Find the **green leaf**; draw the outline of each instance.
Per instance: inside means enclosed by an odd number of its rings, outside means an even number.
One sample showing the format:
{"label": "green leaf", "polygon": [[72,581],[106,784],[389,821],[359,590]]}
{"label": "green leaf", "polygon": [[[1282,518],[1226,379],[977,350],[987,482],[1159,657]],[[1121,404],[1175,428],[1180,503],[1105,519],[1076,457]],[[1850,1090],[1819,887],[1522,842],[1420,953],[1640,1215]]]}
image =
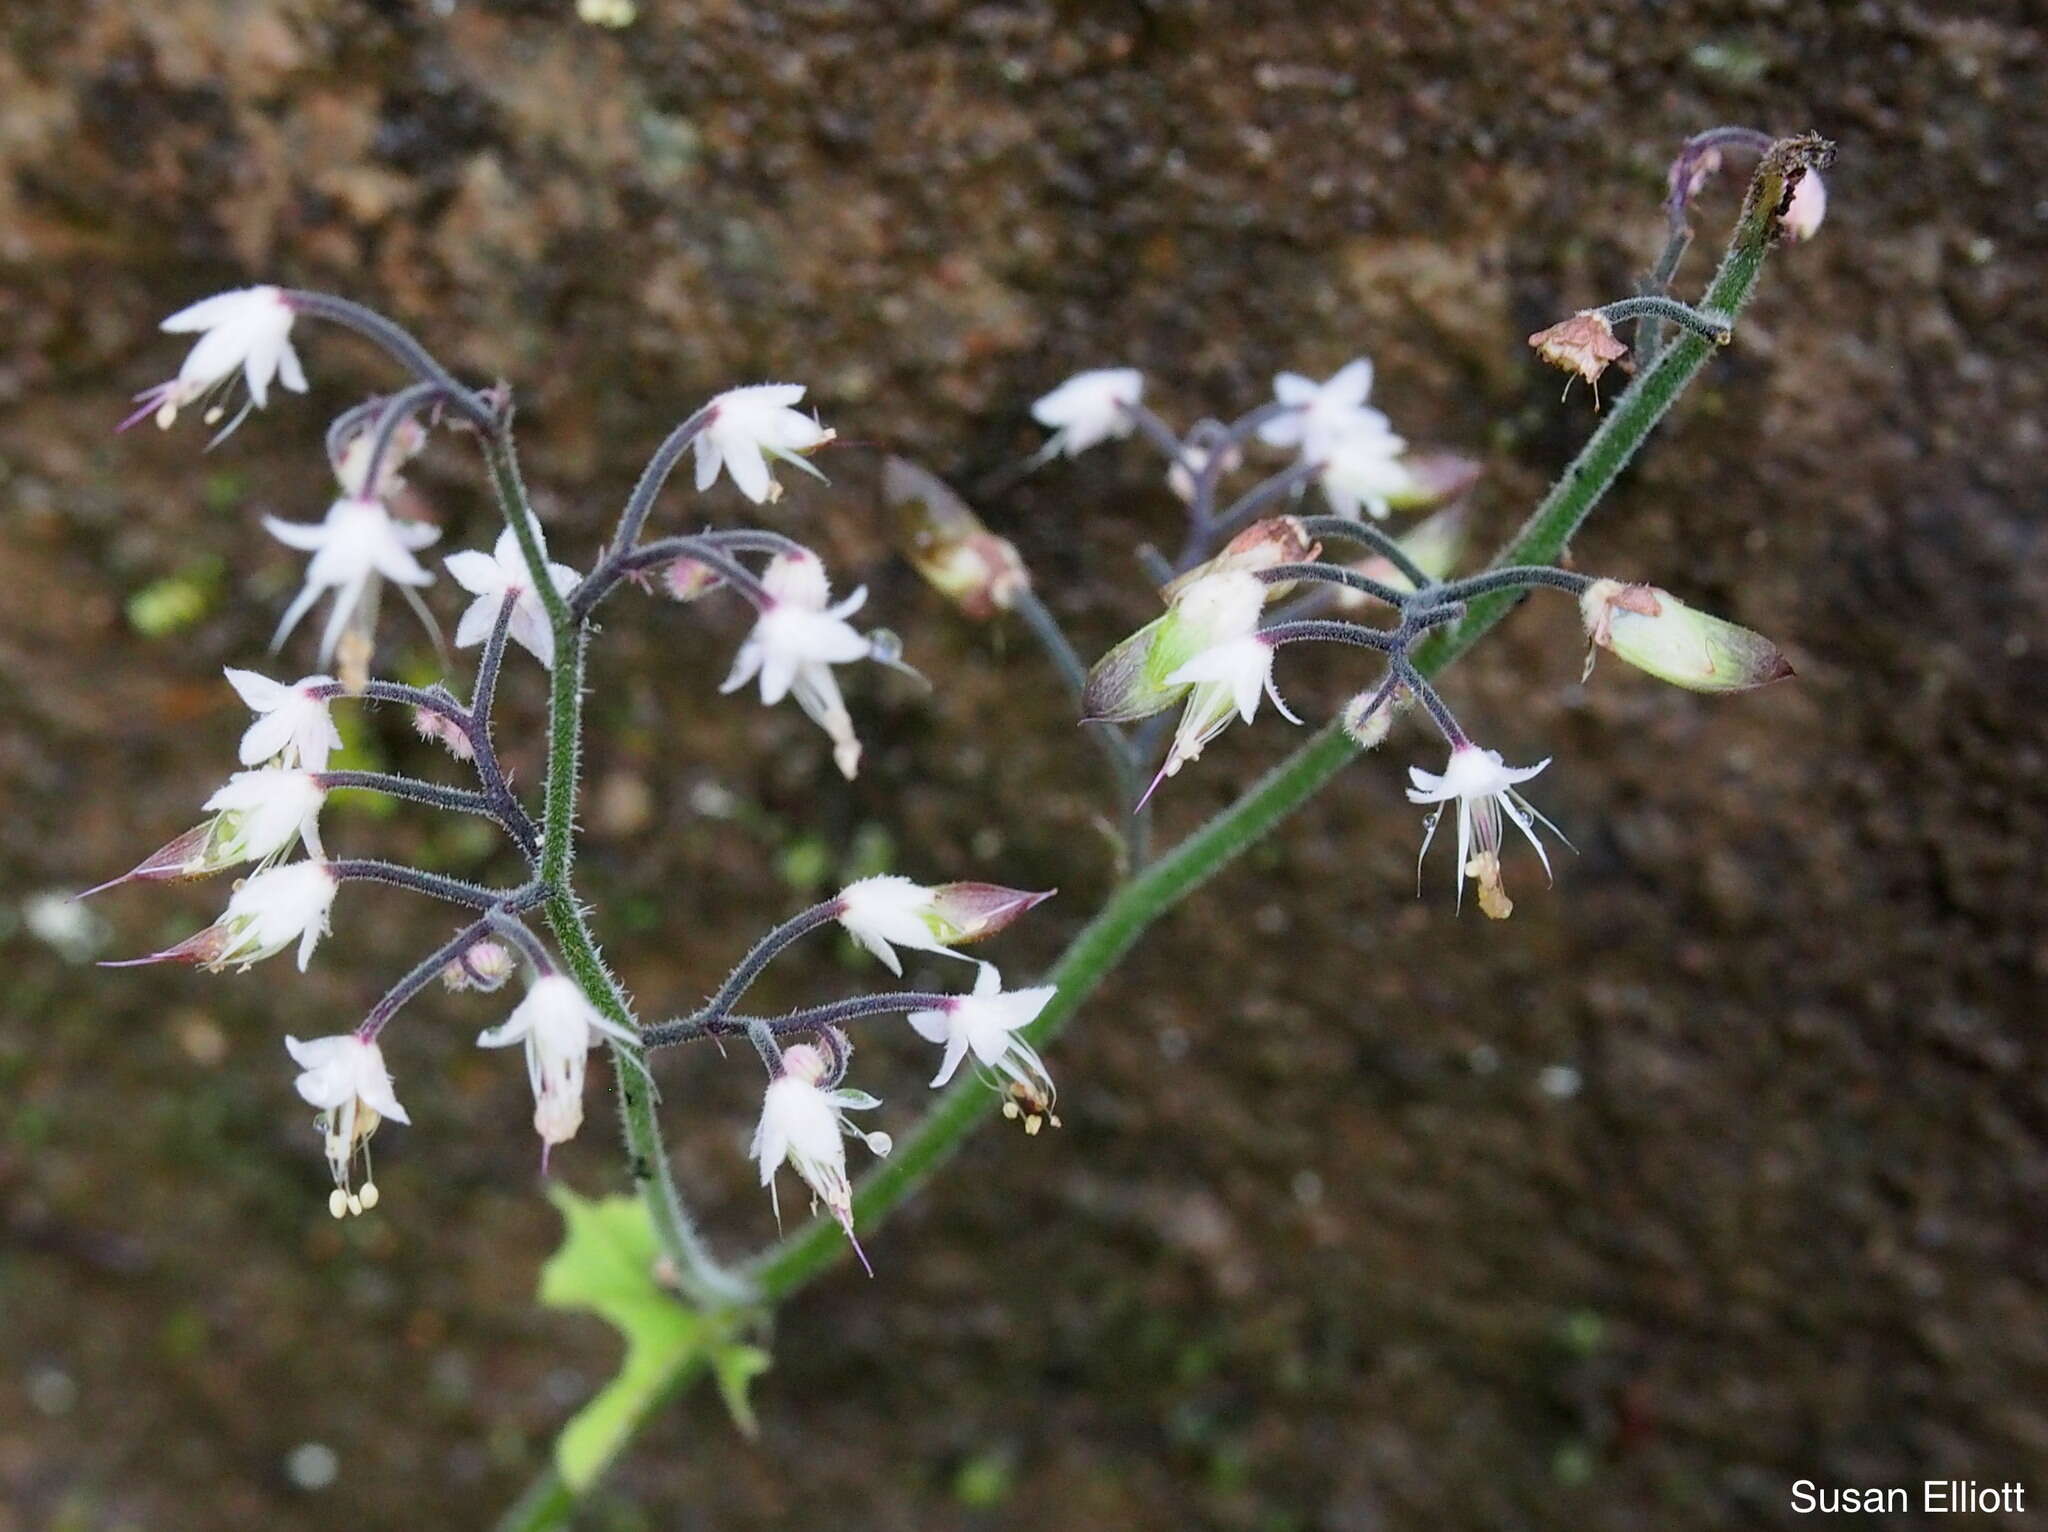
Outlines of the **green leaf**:
{"label": "green leaf", "polygon": [[751,1436],[758,1427],[747,1394],[749,1381],[771,1365],[767,1352],[734,1338],[740,1316],[708,1314],[689,1306],[655,1280],[658,1243],[643,1204],[625,1195],[590,1200],[559,1186],[550,1195],[566,1221],[563,1244],[542,1268],[539,1299],[549,1307],[589,1310],[618,1329],[626,1343],[617,1374],[565,1427],[556,1444],[556,1466],[568,1488],[579,1493],[593,1484],[633,1435],[645,1413],[698,1369],[709,1369],[737,1428]]}

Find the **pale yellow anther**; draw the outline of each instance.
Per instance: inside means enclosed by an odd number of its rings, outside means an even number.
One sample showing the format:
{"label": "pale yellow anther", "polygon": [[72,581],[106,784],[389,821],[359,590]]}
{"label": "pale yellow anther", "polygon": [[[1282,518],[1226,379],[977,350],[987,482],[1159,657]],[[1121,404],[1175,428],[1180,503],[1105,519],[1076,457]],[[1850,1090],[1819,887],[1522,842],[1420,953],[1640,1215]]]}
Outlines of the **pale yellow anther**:
{"label": "pale yellow anther", "polygon": [[329,1193],[328,1206],[331,1215],[338,1220],[348,1213],[348,1198],[346,1193],[338,1187]]}

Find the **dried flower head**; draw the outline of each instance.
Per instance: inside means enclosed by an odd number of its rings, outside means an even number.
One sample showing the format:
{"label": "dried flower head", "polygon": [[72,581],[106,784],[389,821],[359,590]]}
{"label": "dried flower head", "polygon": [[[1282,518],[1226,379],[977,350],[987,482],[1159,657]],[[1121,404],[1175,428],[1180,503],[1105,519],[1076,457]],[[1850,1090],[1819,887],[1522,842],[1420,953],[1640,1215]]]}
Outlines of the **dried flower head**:
{"label": "dried flower head", "polygon": [[1528,337],[1528,343],[1545,362],[1585,380],[1595,388],[1596,401],[1598,380],[1610,364],[1620,363],[1625,367],[1629,348],[1615,338],[1611,322],[1597,310],[1584,310]]}

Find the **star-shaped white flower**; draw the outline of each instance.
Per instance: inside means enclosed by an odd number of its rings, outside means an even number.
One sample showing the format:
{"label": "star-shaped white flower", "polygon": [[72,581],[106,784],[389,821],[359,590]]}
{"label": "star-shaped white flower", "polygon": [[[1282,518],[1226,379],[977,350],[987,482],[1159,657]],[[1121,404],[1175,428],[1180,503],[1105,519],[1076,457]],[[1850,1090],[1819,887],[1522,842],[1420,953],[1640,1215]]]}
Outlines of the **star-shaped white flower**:
{"label": "star-shaped white flower", "polygon": [[1277,711],[1292,724],[1302,722],[1288,709],[1273,680],[1274,646],[1257,634],[1229,640],[1200,652],[1166,677],[1167,684],[1192,686],[1168,756],[1153,786],[1199,756],[1208,742],[1226,726],[1234,714],[1252,723],[1261,697],[1270,697]]}
{"label": "star-shaped white flower", "polygon": [[1072,457],[1103,441],[1127,437],[1136,426],[1133,412],[1143,396],[1143,375],[1135,368],[1109,368],[1086,371],[1072,376],[1034,402],[1030,412],[1037,422],[1055,433],[1040,451],[1039,458],[1061,455]]}
{"label": "star-shaped white flower", "polygon": [[[140,408],[127,424],[153,413],[159,426],[168,429],[181,409],[229,385],[238,373],[246,384],[250,402],[244,408],[265,406],[273,379],[295,392],[306,392],[307,381],[289,337],[295,315],[279,287],[261,286],[221,293],[187,307],[163,321],[160,329],[172,333],[200,332],[200,338],[188,354],[177,377],[135,396]],[[206,411],[209,425],[225,410],[218,403]]]}
{"label": "star-shaped white flower", "polygon": [[246,705],[257,715],[240,740],[238,755],[245,767],[273,761],[315,772],[324,770],[332,752],[341,748],[342,741],[331,715],[328,695],[336,684],[330,675],[310,675],[289,686],[249,670],[225,668],[225,676]]}
{"label": "star-shaped white flower", "polygon": [[[304,1041],[288,1035],[286,1048],[301,1070],[294,1083],[299,1095],[322,1113],[318,1123],[336,1186],[329,1196],[329,1211],[337,1218],[376,1207],[380,1197],[370,1174],[367,1142],[384,1118],[409,1125],[411,1119],[397,1099],[377,1042],[350,1033]],[[352,1185],[352,1163],[359,1150],[364,1161],[364,1180],[359,1189]]]}
{"label": "star-shaped white flower", "polygon": [[1413,489],[1416,479],[1403,460],[1407,445],[1404,439],[1384,429],[1360,428],[1327,440],[1318,482],[1334,513],[1352,520],[1360,520],[1363,512],[1379,520],[1387,517],[1391,498]]}
{"label": "star-shaped white flower", "polygon": [[[449,574],[462,588],[476,597],[460,618],[454,640],[458,648],[480,644],[490,636],[505,600],[514,601],[508,635],[551,670],[554,657],[554,634],[545,605],[533,581],[515,532],[509,527],[500,534],[490,555],[468,549],[451,554],[443,560]],[[548,562],[547,569],[557,592],[566,599],[580,581],[579,573],[563,564]],[[537,523],[530,523],[545,558],[545,543]]]}
{"label": "star-shaped white flower", "polygon": [[759,384],[727,390],[710,401],[711,418],[692,442],[696,468],[696,488],[701,492],[709,489],[723,466],[740,492],[756,504],[777,499],[781,489],[773,479],[769,459],[780,460],[822,479],[822,475],[800,456],[830,442],[836,434],[794,407],[807,393],[804,384]]}
{"label": "star-shaped white flower", "polygon": [[832,738],[836,764],[849,780],[856,774],[861,749],[831,667],[871,657],[872,642],[844,620],[862,607],[867,594],[864,586],[836,604],[830,604],[829,584],[821,561],[807,551],[775,556],[764,571],[762,581],[766,594],[754,627],[742,646],[720,691],[730,694],[758,678],[761,701],[771,707],[793,692],[801,708]]}
{"label": "star-shaped white flower", "polygon": [[983,963],[972,994],[952,997],[944,1007],[911,1012],[906,1020],[927,1041],[944,1044],[942,1062],[930,1085],[935,1088],[947,1084],[970,1051],[982,1065],[1049,1095],[1050,1081],[1041,1058],[1026,1040],[1015,1034],[1035,1020],[1056,992],[1056,986],[1040,986],[1014,991],[1002,991],[1000,974],[992,965]]}
{"label": "star-shaped white flower", "polygon": [[292,523],[265,516],[263,526],[286,546],[313,553],[302,588],[283,615],[271,644],[276,651],[315,603],[330,590],[335,594],[334,606],[322,636],[319,657],[323,664],[331,659],[344,632],[354,630],[367,636],[373,623],[380,581],[386,578],[403,587],[424,587],[435,578],[414,559],[414,552],[435,542],[441,534],[437,527],[393,517],[378,501],[343,497],[335,501],[320,524]]}
{"label": "star-shaped white flower", "polygon": [[603,1036],[632,1046],[636,1040],[632,1032],[606,1018],[589,1003],[573,981],[558,972],[537,978],[507,1021],[478,1035],[478,1046],[495,1049],[522,1042],[535,1101],[534,1126],[547,1148],[575,1137],[583,1119],[583,1096],[588,1054]]}
{"label": "star-shaped white flower", "polygon": [[[1547,853],[1533,830],[1538,822],[1563,839],[1562,832],[1530,805],[1515,788],[1547,768],[1548,758],[1528,768],[1508,768],[1499,753],[1466,743],[1453,748],[1446,770],[1440,776],[1411,766],[1408,798],[1413,804],[1455,804],[1457,808],[1458,891],[1461,904],[1463,879],[1468,876],[1478,883],[1482,910],[1494,918],[1505,918],[1512,908],[1501,886],[1499,857],[1501,848],[1503,811],[1536,849],[1547,875],[1550,870]],[[1426,853],[1439,825],[1441,806],[1429,815],[1418,863]]]}
{"label": "star-shaped white flower", "polygon": [[859,1090],[826,1088],[821,1084],[830,1070],[823,1052],[810,1044],[798,1044],[783,1051],[781,1072],[769,1084],[749,1152],[760,1168],[761,1184],[769,1189],[778,1224],[781,1219],[774,1178],[781,1165],[788,1163],[841,1226],[871,1276],[872,1270],[854,1235],[852,1205],[843,1138],[860,1138],[878,1157],[888,1154],[893,1145],[887,1133],[862,1131],[846,1120],[845,1112],[879,1107],[878,1099]]}
{"label": "star-shaped white flower", "polygon": [[1274,377],[1275,399],[1286,410],[1260,425],[1257,435],[1267,444],[1282,447],[1299,446],[1307,459],[1324,460],[1338,440],[1357,431],[1386,433],[1391,429],[1385,415],[1364,405],[1374,380],[1371,361],[1360,357],[1321,383],[1290,371]]}

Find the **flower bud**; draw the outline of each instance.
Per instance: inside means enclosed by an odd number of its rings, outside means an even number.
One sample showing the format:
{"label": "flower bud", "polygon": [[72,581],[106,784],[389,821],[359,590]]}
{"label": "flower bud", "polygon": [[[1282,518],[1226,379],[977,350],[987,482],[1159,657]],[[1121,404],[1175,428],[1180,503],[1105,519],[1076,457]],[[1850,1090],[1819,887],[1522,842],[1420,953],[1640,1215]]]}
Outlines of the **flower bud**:
{"label": "flower bud", "polygon": [[1169,679],[1199,653],[1255,631],[1268,591],[1250,570],[1239,568],[1210,573],[1177,589],[1168,611],[1111,649],[1091,669],[1083,695],[1083,721],[1125,722],[1147,717],[1173,706],[1187,694],[1193,684]]}
{"label": "flower bud", "polygon": [[497,991],[511,976],[516,968],[516,957],[504,943],[485,938],[473,944],[444,967],[441,978],[450,991],[474,990],[486,993]]}
{"label": "flower bud", "polygon": [[1344,707],[1341,717],[1342,728],[1361,751],[1369,751],[1378,747],[1390,734],[1393,716],[1393,694],[1382,697],[1378,688],[1355,695]]}
{"label": "flower bud", "polygon": [[1585,310],[1528,337],[1528,343],[1545,362],[1578,376],[1593,386],[1611,363],[1624,362],[1630,348],[1615,338],[1611,324],[1604,315],[1595,310]]}
{"label": "flower bud", "polygon": [[973,620],[984,620],[1009,607],[1030,585],[1029,572],[1013,544],[989,531],[972,509],[940,479],[905,459],[893,456],[885,461],[882,489],[884,500],[893,516],[898,546],[926,582]]}
{"label": "flower bud", "polygon": [[[1397,540],[1403,552],[1432,579],[1447,578],[1464,553],[1469,528],[1467,510],[1462,504],[1452,503],[1420,522]],[[1413,587],[1409,577],[1384,556],[1374,555],[1352,562],[1348,567],[1378,582],[1404,591]],[[1330,587],[1331,593],[1339,609],[1354,610],[1374,604],[1375,598],[1347,587]]]}
{"label": "flower bud", "polygon": [[1786,239],[1796,242],[1808,240],[1818,233],[1825,215],[1827,198],[1823,181],[1816,171],[1807,168],[1800,176],[1779,218],[1779,228]]}
{"label": "flower bud", "polygon": [[662,591],[676,602],[693,602],[716,589],[723,583],[723,577],[707,565],[694,558],[683,555],[661,567],[659,577]]}
{"label": "flower bud", "polygon": [[467,761],[473,758],[474,748],[469,736],[454,721],[435,709],[416,706],[413,719],[416,732],[424,739],[440,743],[456,760]]}
{"label": "flower bud", "polygon": [[[1321,553],[1321,545],[1311,540],[1301,519],[1290,515],[1259,520],[1239,531],[1214,557],[1179,576],[1162,588],[1161,597],[1171,602],[1196,581],[1212,575],[1239,572],[1255,572],[1285,564],[1314,561]],[[1266,587],[1267,602],[1280,599],[1293,588],[1292,583]]]}
{"label": "flower bud", "polygon": [[[1582,595],[1581,606],[1591,644],[1610,650],[1628,663],[1674,685],[1700,692],[1744,692],[1793,675],[1792,668],[1772,641],[1748,629],[1691,608],[1670,593],[1652,586],[1598,579]],[[1589,649],[1587,668],[1589,674],[1593,657]]]}
{"label": "flower bud", "polygon": [[1448,451],[1409,452],[1401,459],[1410,479],[1409,487],[1388,494],[1389,508],[1399,511],[1420,511],[1450,504],[1462,498],[1474,488],[1483,475],[1483,466],[1476,460]]}

